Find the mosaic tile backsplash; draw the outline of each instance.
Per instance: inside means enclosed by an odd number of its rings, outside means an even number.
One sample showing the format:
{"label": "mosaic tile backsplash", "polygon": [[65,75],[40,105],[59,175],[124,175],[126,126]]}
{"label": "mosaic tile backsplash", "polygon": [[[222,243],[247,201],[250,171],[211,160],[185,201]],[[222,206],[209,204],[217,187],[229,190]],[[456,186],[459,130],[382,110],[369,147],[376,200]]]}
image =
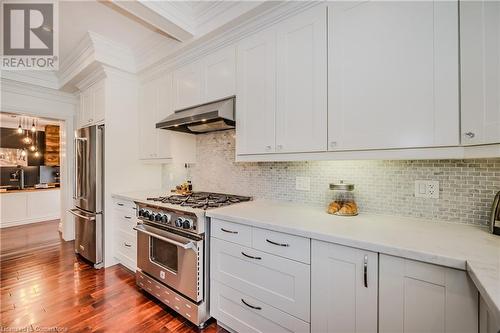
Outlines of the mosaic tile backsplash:
{"label": "mosaic tile backsplash", "polygon": [[[164,165],[163,170],[163,184],[167,189],[189,178],[193,181],[194,189],[235,194],[248,195],[260,198],[291,201],[325,208],[332,198],[329,183],[341,180],[355,184],[355,196],[361,213],[365,212],[404,216],[471,224],[487,224],[495,193],[500,190],[500,158],[490,159],[450,160],[421,160],[343,161],[273,162],[235,162],[235,147],[234,130],[197,135],[197,163],[192,165],[187,169],[182,165]],[[418,198],[414,196],[414,181],[423,179],[438,180],[440,187],[439,199]],[[310,191],[300,191],[295,189],[295,179],[299,177],[310,177]]]}

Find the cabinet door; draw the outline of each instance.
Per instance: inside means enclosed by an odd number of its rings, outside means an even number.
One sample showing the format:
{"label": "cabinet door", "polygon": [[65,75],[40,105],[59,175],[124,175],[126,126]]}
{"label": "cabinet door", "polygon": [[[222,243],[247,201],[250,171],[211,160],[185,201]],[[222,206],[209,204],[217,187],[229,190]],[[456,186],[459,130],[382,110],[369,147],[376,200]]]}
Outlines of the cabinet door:
{"label": "cabinet door", "polygon": [[311,274],[311,332],[334,332],[338,333],[351,332],[377,332],[378,254],[373,252],[312,240]]}
{"label": "cabinet door", "polygon": [[171,142],[176,133],[167,130],[155,128],[156,123],[162,120],[173,113],[173,88],[172,75],[168,74],[156,82],[157,106],[155,109],[155,118],[152,125],[156,134],[156,145],[157,149],[155,158],[171,158]]}
{"label": "cabinet door", "polygon": [[466,145],[500,143],[500,1],[460,1],[461,75],[461,124],[462,144]]}
{"label": "cabinet door", "polygon": [[202,92],[203,88],[202,77],[203,76],[200,62],[196,62],[184,66],[176,70],[173,75],[174,89],[174,110],[177,110],[196,105],[201,104],[203,99]]}
{"label": "cabinet door", "polygon": [[235,95],[236,91],[236,73],[235,50],[235,46],[230,46],[225,48],[207,56],[203,61],[204,87],[204,102],[208,102]]}
{"label": "cabinet door", "polygon": [[326,6],[320,5],[280,23],[277,28],[277,102],[276,125],[276,152],[302,152],[327,151],[327,28],[326,24],[327,16]]}
{"label": "cabinet door", "polygon": [[92,116],[91,112],[93,107],[92,104],[92,92],[90,88],[88,88],[80,93],[80,110],[79,110],[77,122],[78,122],[78,127],[81,128],[89,125],[92,121]]}
{"label": "cabinet door", "polygon": [[500,332],[500,320],[496,318],[490,310],[482,297],[480,297],[479,304],[479,333],[496,333]]}
{"label": "cabinet door", "polygon": [[237,87],[236,110],[236,146],[237,154],[257,154],[274,152],[275,146],[275,121],[276,99],[276,35],[274,30],[266,30],[251,36],[241,41],[237,46]]}
{"label": "cabinet door", "polygon": [[154,126],[156,118],[158,103],[157,80],[149,81],[141,85],[139,93],[139,116],[138,120],[139,128],[139,159],[148,159],[155,158],[155,154],[157,153],[157,131]]}
{"label": "cabinet door", "polygon": [[102,80],[91,86],[93,98],[93,123],[103,122],[105,118],[105,82],[106,81]]}
{"label": "cabinet door", "polygon": [[369,1],[361,3],[339,2],[329,6],[329,104],[328,129],[330,150],[349,150],[449,146],[459,145],[458,64],[458,5],[456,1]]}
{"label": "cabinet door", "polygon": [[478,328],[478,294],[473,284],[467,276],[466,272],[462,271],[386,255],[380,255],[379,323],[379,332],[399,332],[403,333],[410,332],[442,333],[477,332]]}

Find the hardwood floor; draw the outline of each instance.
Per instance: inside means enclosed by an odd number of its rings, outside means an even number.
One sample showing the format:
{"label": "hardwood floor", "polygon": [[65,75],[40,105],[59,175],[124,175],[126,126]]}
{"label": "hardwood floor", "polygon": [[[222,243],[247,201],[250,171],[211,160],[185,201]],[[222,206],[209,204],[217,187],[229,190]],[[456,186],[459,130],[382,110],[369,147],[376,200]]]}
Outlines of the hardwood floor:
{"label": "hardwood floor", "polygon": [[48,246],[60,244],[61,238],[58,230],[59,224],[59,220],[52,220],[41,222],[5,228],[0,229],[0,258],[5,259]]}
{"label": "hardwood floor", "polygon": [[[135,284],[135,275],[119,264],[106,269],[96,270],[73,253],[73,242],[62,241],[58,244],[1,261],[0,276],[1,329],[18,328],[27,331],[39,329],[64,332],[166,332],[177,333],[200,332],[195,326],[153,298],[138,290]],[[213,322],[201,332],[207,333],[227,332]]]}

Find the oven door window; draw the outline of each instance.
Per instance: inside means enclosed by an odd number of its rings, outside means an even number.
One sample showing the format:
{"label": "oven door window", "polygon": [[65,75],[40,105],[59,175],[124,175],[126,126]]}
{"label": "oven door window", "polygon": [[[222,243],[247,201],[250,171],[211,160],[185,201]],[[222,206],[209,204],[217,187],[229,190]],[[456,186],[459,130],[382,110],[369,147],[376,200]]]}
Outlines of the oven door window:
{"label": "oven door window", "polygon": [[153,237],[150,237],[150,258],[152,262],[162,266],[167,269],[173,272],[177,273],[178,269],[178,248],[177,246]]}

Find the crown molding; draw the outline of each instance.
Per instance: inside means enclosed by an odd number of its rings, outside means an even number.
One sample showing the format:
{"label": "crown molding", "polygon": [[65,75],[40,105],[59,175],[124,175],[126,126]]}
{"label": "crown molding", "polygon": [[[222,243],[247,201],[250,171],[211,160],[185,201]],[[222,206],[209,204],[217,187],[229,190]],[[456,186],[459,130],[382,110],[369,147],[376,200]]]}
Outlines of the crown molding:
{"label": "crown molding", "polygon": [[19,70],[9,71],[3,70],[0,74],[1,77],[7,79],[15,81],[22,82],[30,84],[34,84],[40,86],[53,89],[59,89],[59,81],[56,73],[51,71],[31,70]]}
{"label": "crown molding", "polygon": [[78,105],[78,95],[57,90],[41,86],[18,81],[5,78],[1,78],[1,90],[2,94],[7,93],[13,93],[21,95],[37,97],[37,98],[65,103],[74,105]]}
{"label": "crown molding", "polygon": [[62,90],[71,92],[79,87],[75,85],[81,83],[88,75],[92,75],[102,65],[114,67],[127,72],[136,73],[135,57],[131,49],[128,47],[110,40],[94,32],[88,31],[85,36],[79,44],[78,48],[75,49],[61,67],[59,75],[59,86]]}
{"label": "crown molding", "polygon": [[242,39],[254,33],[265,29],[287,18],[307,9],[323,3],[324,2],[291,2],[269,1],[261,4],[236,19],[229,22],[209,33],[199,38],[183,44],[174,50],[160,61],[139,72],[142,81],[172,70],[177,67],[193,62],[206,55],[224,47],[233,44]]}

